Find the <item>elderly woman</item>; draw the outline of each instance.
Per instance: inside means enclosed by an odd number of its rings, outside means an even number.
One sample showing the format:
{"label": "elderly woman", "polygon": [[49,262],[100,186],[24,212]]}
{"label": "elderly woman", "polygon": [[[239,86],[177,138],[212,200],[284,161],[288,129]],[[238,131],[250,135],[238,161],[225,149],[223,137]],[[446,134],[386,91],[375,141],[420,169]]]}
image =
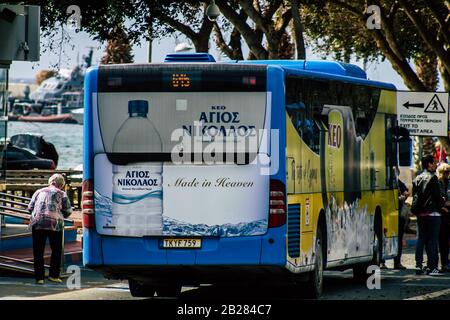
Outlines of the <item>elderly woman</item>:
{"label": "elderly woman", "polygon": [[446,201],[441,211],[441,224],[439,236],[439,248],[441,259],[441,267],[442,272],[450,272],[449,263],[449,256],[450,226],[450,203],[448,195],[449,188],[450,168],[450,164],[442,163],[437,169],[438,179],[441,192],[441,195]]}
{"label": "elderly woman", "polygon": [[43,284],[45,275],[44,262],[44,253],[46,241],[48,236],[52,252],[50,266],[49,281],[57,283],[61,283],[60,274],[63,235],[64,227],[64,218],[66,218],[72,213],[71,204],[65,192],[63,191],[65,183],[63,175],[55,174],[49,178],[48,182],[49,186],[38,190],[34,193],[28,208],[31,213],[31,217],[29,227],[32,231],[33,244],[34,266],[36,283]]}

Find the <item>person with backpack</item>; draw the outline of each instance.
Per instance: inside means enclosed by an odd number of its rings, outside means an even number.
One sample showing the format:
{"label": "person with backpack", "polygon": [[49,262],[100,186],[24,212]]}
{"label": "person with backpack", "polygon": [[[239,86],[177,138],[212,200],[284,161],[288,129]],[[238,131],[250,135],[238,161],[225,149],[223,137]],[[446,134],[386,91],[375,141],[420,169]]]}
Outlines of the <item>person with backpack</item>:
{"label": "person with backpack", "polygon": [[411,210],[413,214],[417,215],[418,235],[416,246],[415,258],[416,262],[416,274],[420,275],[424,273],[423,266],[423,249],[426,248],[427,262],[426,274],[433,276],[442,275],[438,269],[438,263],[439,259],[438,252],[438,243],[441,220],[441,215],[440,213],[445,201],[441,194],[438,179],[435,174],[437,167],[437,162],[432,154],[422,157],[421,161],[423,172],[414,179],[413,184],[413,200]]}

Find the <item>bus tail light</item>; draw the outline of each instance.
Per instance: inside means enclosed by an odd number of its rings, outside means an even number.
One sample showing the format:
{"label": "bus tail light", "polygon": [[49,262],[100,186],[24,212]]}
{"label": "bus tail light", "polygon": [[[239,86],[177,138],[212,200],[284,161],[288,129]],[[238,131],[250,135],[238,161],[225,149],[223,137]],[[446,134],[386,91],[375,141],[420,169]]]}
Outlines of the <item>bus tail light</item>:
{"label": "bus tail light", "polygon": [[82,202],[83,224],[84,227],[90,229],[95,228],[94,202],[93,182],[91,179],[83,180],[82,189]]}
{"label": "bus tail light", "polygon": [[281,181],[277,180],[270,180],[270,194],[269,217],[269,228],[274,227],[283,226],[286,222],[286,201],[285,186]]}

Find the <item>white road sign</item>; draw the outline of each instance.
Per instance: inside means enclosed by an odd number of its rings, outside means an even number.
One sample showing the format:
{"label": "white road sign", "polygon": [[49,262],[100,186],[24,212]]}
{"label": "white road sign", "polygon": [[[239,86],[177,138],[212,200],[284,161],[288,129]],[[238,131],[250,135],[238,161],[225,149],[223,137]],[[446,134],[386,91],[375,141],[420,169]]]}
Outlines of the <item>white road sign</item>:
{"label": "white road sign", "polygon": [[411,136],[448,136],[448,125],[449,117],[448,113],[449,105],[449,93],[443,92],[420,92],[398,91],[397,94],[397,116],[399,126],[407,128]]}

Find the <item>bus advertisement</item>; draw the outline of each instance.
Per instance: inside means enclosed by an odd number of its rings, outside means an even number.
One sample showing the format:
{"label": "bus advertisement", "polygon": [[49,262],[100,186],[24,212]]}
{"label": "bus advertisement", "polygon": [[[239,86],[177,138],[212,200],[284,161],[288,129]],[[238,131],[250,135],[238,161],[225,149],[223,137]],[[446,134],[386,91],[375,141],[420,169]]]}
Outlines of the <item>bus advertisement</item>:
{"label": "bus advertisement", "polygon": [[396,168],[399,154],[406,154],[399,139],[395,108],[396,92],[393,85],[367,80],[363,71],[355,66],[335,62],[273,61],[247,61],[216,63],[208,54],[172,54],[161,64],[102,65],[90,68],[85,79],[83,208],[83,259],[86,266],[115,279],[128,279],[132,296],[178,295],[183,285],[237,281],[269,281],[289,285],[304,291],[311,297],[319,297],[322,292],[323,269],[353,269],[355,277],[367,278],[367,267],[397,254],[398,217]]}

